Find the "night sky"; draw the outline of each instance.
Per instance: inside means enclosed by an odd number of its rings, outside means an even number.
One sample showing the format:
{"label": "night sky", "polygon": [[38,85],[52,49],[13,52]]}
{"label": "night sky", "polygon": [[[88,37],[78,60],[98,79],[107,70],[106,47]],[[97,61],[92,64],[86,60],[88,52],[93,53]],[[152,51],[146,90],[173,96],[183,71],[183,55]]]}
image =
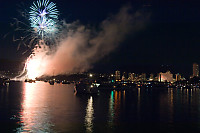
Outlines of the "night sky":
{"label": "night sky", "polygon": [[[145,22],[145,28],[137,32],[130,33],[115,51],[112,52],[94,65],[93,70],[103,72],[112,72],[117,69],[124,71],[129,71],[139,73],[143,72],[150,73],[155,73],[169,69],[174,73],[181,73],[187,77],[192,74],[192,65],[195,61],[200,64],[200,11],[200,2],[190,1],[180,1],[170,0],[163,2],[157,2],[141,0],[134,0],[130,1],[120,0],[67,0],[53,0],[57,5],[58,8],[61,13],[59,17],[69,23],[78,20],[85,25],[97,26],[111,14],[116,14],[123,5],[128,4],[132,5],[132,10],[135,11],[141,10],[146,13],[150,14],[149,20]],[[3,60],[22,61],[25,55],[21,55],[24,49],[17,51],[17,42],[13,42],[13,27],[9,24],[13,22],[13,18],[22,19],[20,12],[24,10],[29,10],[29,6],[33,3],[29,0],[20,0],[12,1],[8,0],[1,3],[0,8],[1,13],[0,22],[0,59]],[[12,32],[8,36],[4,37],[8,32]]]}

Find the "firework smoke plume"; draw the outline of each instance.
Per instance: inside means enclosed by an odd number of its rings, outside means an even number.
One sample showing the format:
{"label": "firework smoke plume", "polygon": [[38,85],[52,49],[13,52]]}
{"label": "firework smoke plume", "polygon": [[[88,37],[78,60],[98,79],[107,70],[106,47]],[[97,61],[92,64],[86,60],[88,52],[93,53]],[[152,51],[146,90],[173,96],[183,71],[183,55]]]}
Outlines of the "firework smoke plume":
{"label": "firework smoke plume", "polygon": [[130,6],[126,6],[121,8],[118,14],[111,16],[105,20],[100,24],[99,30],[94,30],[94,28],[89,28],[83,25],[78,21],[74,22],[70,24],[63,24],[64,29],[62,30],[61,37],[58,44],[54,45],[54,47],[50,49],[46,46],[40,47],[35,48],[33,52],[35,54],[31,58],[31,60],[36,62],[31,66],[37,70],[37,77],[44,75],[53,75],[64,74],[72,72],[82,72],[86,71],[91,68],[93,64],[115,50],[118,46],[125,38],[130,32],[132,33],[137,31],[143,28],[145,20],[149,17],[138,11],[134,14],[130,13],[131,8]]}

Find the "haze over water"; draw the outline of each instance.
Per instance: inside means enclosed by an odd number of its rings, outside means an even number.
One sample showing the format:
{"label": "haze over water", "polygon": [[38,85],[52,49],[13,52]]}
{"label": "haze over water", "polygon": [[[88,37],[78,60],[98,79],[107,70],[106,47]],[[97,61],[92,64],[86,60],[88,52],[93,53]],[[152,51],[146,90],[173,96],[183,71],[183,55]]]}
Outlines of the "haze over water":
{"label": "haze over water", "polygon": [[114,132],[144,132],[148,131],[161,132],[180,132],[185,131],[196,132],[200,131],[200,89],[167,89],[159,90],[134,88],[124,91],[102,91],[97,95],[93,96],[87,95],[74,95],[74,87],[72,84],[68,85],[56,84],[52,86],[44,82],[29,83],[21,82],[11,82],[9,86],[0,89],[0,130],[6,132],[63,132]]}

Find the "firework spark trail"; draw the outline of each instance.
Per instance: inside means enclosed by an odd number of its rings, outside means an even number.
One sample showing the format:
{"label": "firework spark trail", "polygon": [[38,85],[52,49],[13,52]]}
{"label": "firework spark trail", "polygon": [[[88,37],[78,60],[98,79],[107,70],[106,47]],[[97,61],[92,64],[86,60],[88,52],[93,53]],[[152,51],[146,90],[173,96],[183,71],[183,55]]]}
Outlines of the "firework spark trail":
{"label": "firework spark trail", "polygon": [[33,50],[32,54],[29,56],[25,62],[25,65],[23,70],[20,75],[19,74],[16,78],[15,76],[15,80],[21,80],[30,79],[34,79],[40,75],[43,75],[44,69],[48,68],[48,65],[46,64],[46,60],[50,60],[49,57],[51,57],[46,55],[49,55],[49,51],[52,51],[49,48],[49,46],[45,45],[43,41],[41,41],[43,40],[39,41],[39,45],[38,43]]}

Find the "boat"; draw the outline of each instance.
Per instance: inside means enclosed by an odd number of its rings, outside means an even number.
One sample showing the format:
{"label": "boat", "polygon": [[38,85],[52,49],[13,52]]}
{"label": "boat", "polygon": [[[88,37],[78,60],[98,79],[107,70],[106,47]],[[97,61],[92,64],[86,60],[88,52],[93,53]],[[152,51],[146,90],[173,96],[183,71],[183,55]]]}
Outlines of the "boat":
{"label": "boat", "polygon": [[50,80],[49,83],[50,85],[54,85],[55,81],[54,83],[54,80]]}
{"label": "boat", "polygon": [[64,81],[63,79],[62,84],[70,84],[70,82],[65,80]]}
{"label": "boat", "polygon": [[96,94],[100,91],[99,90],[98,88],[100,84],[96,83],[91,82],[93,83],[85,82],[77,82],[79,83],[75,83],[75,93],[78,94]]}
{"label": "boat", "polygon": [[34,83],[35,83],[35,80],[31,79],[25,79],[25,82]]}
{"label": "boat", "polygon": [[58,84],[60,84],[60,81],[58,80],[54,81]]}
{"label": "boat", "polygon": [[0,88],[6,87],[8,84],[9,86],[10,80],[9,78],[0,78]]}

